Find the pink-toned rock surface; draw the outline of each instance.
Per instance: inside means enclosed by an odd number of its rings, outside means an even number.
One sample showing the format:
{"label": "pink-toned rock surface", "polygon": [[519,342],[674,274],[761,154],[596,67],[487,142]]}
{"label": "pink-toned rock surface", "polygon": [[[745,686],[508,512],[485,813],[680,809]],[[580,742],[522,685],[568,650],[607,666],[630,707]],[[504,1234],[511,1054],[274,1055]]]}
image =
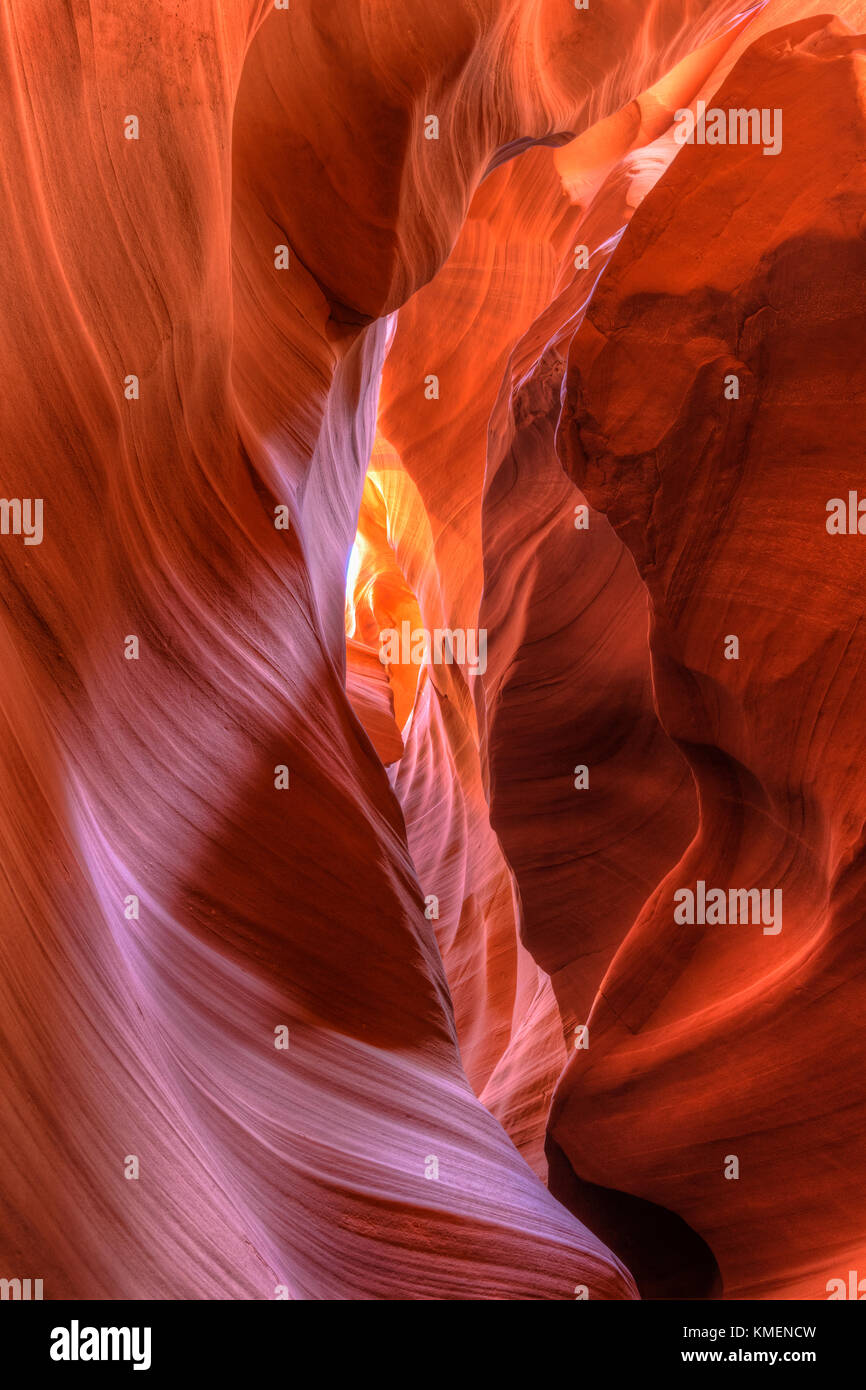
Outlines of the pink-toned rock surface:
{"label": "pink-toned rock surface", "polygon": [[[44,502],[42,543],[0,534],[0,859],[0,1276],[37,1271],[57,1298],[552,1299],[716,1295],[814,1297],[861,1249],[844,1190],[862,1170],[863,1095],[856,1064],[862,816],[859,807],[860,562],[823,531],[824,500],[858,484],[862,320],[862,4],[816,21],[817,6],[617,0],[579,12],[561,0],[351,0],[279,11],[264,1],[43,5],[9,0],[0,29],[5,217],[0,223],[3,495]],[[733,101],[785,106],[784,154],[676,146],[671,116],[724,81]],[[670,894],[698,878],[784,887],[785,932],[675,930]],[[444,658],[381,660],[381,632],[406,624],[452,633]],[[727,367],[743,374],[741,399],[724,403],[717,385]],[[488,643],[475,660],[452,637],[481,629]],[[739,665],[721,659],[724,633],[740,632]],[[722,1179],[724,1155],[742,1158],[740,1183]]]}

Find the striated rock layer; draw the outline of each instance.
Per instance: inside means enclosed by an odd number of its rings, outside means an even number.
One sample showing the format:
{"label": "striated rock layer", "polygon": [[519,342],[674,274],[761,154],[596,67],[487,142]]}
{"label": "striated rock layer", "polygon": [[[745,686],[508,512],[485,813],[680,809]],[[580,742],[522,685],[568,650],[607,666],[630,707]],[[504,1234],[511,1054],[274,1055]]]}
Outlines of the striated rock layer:
{"label": "striated rock layer", "polygon": [[[558,0],[344,0],[336,7],[240,0],[42,6],[10,0],[0,26],[5,217],[0,224],[3,496],[43,505],[38,544],[3,526],[0,857],[0,1276],[42,1275],[46,1298],[625,1299],[643,1296],[815,1297],[864,1252],[846,1191],[861,1173],[864,1097],[856,1066],[862,818],[858,813],[859,554],[856,538],[826,534],[824,500],[856,489],[861,430],[863,6],[757,5],[743,12],[730,0],[611,0],[582,12]],[[699,99],[784,109],[784,148],[677,146],[673,113]],[[672,893],[697,881],[783,891],[784,931],[676,925]],[[417,660],[380,644],[404,626],[449,636]]]}
{"label": "striated rock layer", "polygon": [[[823,1297],[826,1281],[863,1258],[864,1229],[850,1198],[865,1154],[866,1106],[853,1021],[863,1006],[861,922],[864,884],[858,697],[863,566],[856,538],[828,535],[826,500],[855,489],[863,439],[863,342],[866,278],[863,95],[866,41],[839,23],[816,18],[774,30],[748,49],[712,100],[720,107],[758,106],[784,111],[784,157],[765,159],[755,146],[686,146],[639,211],[570,348],[567,402],[558,435],[566,466],[632,551],[650,593],[654,690],[662,725],[687,756],[697,788],[701,821],[683,856],[650,897],[607,971],[593,1010],[592,1054],[573,1059],[558,1088],[551,1131],[581,1176],[675,1207],[710,1243],[730,1296]],[[678,925],[671,910],[674,889],[704,883],[781,889],[784,915],[779,927]],[[739,1159],[739,1182],[722,1177],[730,1154]],[[729,636],[739,638],[739,659],[724,659]],[[729,373],[739,380],[737,400],[724,390]]]}

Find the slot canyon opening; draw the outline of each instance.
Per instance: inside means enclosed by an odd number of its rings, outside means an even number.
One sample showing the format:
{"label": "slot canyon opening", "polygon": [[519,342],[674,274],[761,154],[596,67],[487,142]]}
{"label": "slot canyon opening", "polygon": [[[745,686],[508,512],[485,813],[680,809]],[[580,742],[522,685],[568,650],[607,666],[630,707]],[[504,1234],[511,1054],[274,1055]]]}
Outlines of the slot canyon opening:
{"label": "slot canyon opening", "polygon": [[[426,510],[392,448],[379,436],[365,480],[356,535],[346,572],[346,611],[347,689],[354,709],[392,778],[404,752],[404,737],[426,683],[431,680],[439,698],[446,698],[446,685],[456,677],[467,693],[460,664],[436,662],[434,649],[412,651],[412,641],[425,630],[422,605],[404,569],[430,594],[430,561],[435,549]],[[638,1196],[581,1179],[557,1141],[545,1132],[543,1147],[549,1192],[620,1258],[633,1275],[642,1300],[713,1300],[722,1297],[722,1278],[710,1246],[678,1213]],[[514,887],[514,931],[520,926],[519,892],[515,871],[498,841]],[[399,638],[390,661],[384,638],[388,633]],[[562,1012],[560,1022],[564,1038],[571,1032],[569,1019]],[[487,801],[475,810],[490,823]],[[447,779],[460,775],[453,764],[444,771]],[[486,1103],[485,1086],[474,1083],[480,1099]],[[424,882],[424,865],[416,862],[419,881]],[[432,921],[438,938],[441,923]]]}
{"label": "slot canyon opening", "polygon": [[441,699],[454,705],[474,737],[477,730],[471,683],[486,669],[486,633],[475,626],[457,626],[446,615],[447,598],[441,591],[441,578],[434,558],[435,540],[425,504],[394,449],[379,434],[366,472],[355,537],[347,565],[345,613],[347,692],[358,717],[387,769],[402,757],[407,727],[429,681],[434,685]]}
{"label": "slot canyon opening", "polygon": [[[658,837],[669,836],[675,861],[691,836],[692,779],[684,761],[658,727],[649,692],[646,591],[630,553],[602,515],[595,513],[591,567],[626,619],[616,649],[605,650],[588,674],[568,653],[568,641],[603,647],[597,627],[576,629],[596,597],[588,584],[568,610],[568,579],[560,572],[550,589],[566,638],[553,669],[515,679],[501,667],[486,678],[469,636],[490,610],[491,650],[509,625],[505,662],[526,668],[557,630],[519,634],[521,596],[490,595],[488,566],[514,578],[523,596],[536,597],[520,568],[546,583],[564,556],[578,503],[586,502],[559,459],[556,440],[569,344],[630,216],[674,155],[669,136],[675,110],[691,102],[755,11],[749,10],[617,112],[551,151],[531,146],[481,182],[451,260],[401,309],[386,366],[386,380],[346,578],[347,694],[384,767],[404,813],[409,849],[446,972],[464,1067],[477,1096],[503,1126],[554,1196],[624,1261],[644,1299],[717,1299],[723,1295],[719,1266],[708,1244],[679,1214],[660,1204],[583,1179],[547,1130],[548,1110],[564,1068],[573,1024],[587,1015],[604,970],[663,872],[658,853],[642,854],[636,799],[618,800],[618,837],[634,836],[639,871],[625,877],[602,861],[599,880],[588,887],[580,876],[568,798],[563,708],[555,707],[548,761],[552,803],[541,810],[527,781],[503,788],[491,751],[520,738],[527,758],[538,757],[518,702],[535,683],[567,693],[573,682],[608,681],[619,694],[619,728],[592,704],[586,714],[595,743],[628,779],[630,755],[653,765],[647,796],[658,796]],[[525,908],[550,860],[557,877],[553,918]],[[409,427],[426,381],[450,404],[425,420],[423,441]],[[546,1067],[533,1055],[523,1108],[504,1096],[518,1066],[536,1048],[550,1052]],[[472,304],[489,315],[489,339],[468,356]],[[533,865],[514,842],[524,830],[543,845]],[[521,1006],[521,983],[535,969],[536,998]],[[554,557],[541,563],[528,542],[536,531]],[[535,206],[550,246],[539,259]],[[516,288],[521,270],[535,297],[522,301]],[[584,242],[593,246],[591,267],[576,255]],[[629,755],[623,725],[639,729]],[[498,729],[490,735],[490,703],[497,703]],[[593,897],[589,915],[567,906]],[[564,939],[587,936],[570,956]],[[432,640],[439,629],[448,636],[437,654]],[[455,459],[462,471],[443,486]],[[442,819],[440,844],[430,823]],[[474,396],[462,394],[476,374]]]}
{"label": "slot canyon opening", "polygon": [[358,714],[386,765],[402,752],[402,732],[412,712],[426,667],[413,659],[383,662],[382,633],[402,632],[404,623],[410,624],[410,632],[421,628],[422,618],[418,599],[398,562],[392,539],[405,520],[396,512],[390,517],[380,475],[372,465],[365,478],[355,540],[351,551],[346,580],[346,625],[347,671],[359,677],[366,672],[369,684],[374,675],[381,681],[384,698],[390,701],[392,720],[400,737],[399,748],[393,739],[382,750],[382,722],[370,719],[369,702],[360,697],[360,682],[349,681],[349,693]]}

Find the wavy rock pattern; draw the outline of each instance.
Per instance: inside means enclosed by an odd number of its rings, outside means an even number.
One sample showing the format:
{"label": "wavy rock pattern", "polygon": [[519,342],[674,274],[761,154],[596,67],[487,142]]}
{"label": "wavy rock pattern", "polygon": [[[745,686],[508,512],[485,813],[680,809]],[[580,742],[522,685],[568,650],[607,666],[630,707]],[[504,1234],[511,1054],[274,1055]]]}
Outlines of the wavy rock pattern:
{"label": "wavy rock pattern", "polygon": [[[857,488],[863,300],[863,4],[736,6],[732,0],[611,0],[582,12],[558,0],[342,0],[338,7],[237,0],[43,6],[11,0],[1,18],[5,218],[0,222],[4,497],[42,499],[42,543],[2,533],[0,941],[0,1275],[40,1271],[47,1298],[626,1299],[643,1296],[813,1297],[864,1252],[843,1188],[857,1180],[866,1106],[856,1066],[863,816],[859,807],[860,564],[855,539],[826,535],[824,500]],[[783,888],[784,932],[677,927],[670,898],[695,880]],[[698,100],[784,108],[784,152],[677,145],[673,112]],[[380,660],[382,632],[407,626],[453,634],[431,661]],[[481,629],[490,639],[479,661],[452,636]],[[723,660],[725,633],[740,634],[740,662]],[[725,372],[740,373],[740,399],[723,399]],[[737,1184],[722,1176],[729,1153],[743,1166]]]}
{"label": "wavy rock pattern", "polygon": [[[826,533],[826,499],[855,488],[862,430],[864,294],[862,92],[866,38],[818,18],[775,30],[748,49],[713,100],[722,107],[752,103],[785,111],[785,159],[764,159],[753,146],[686,147],[642,206],[570,349],[568,402],[559,431],[567,467],[631,548],[651,596],[654,689],[661,722],[689,758],[700,805],[700,824],[682,859],[648,900],[608,971],[594,1008],[592,1064],[572,1063],[557,1092],[552,1131],[581,1175],[676,1208],[710,1242],[730,1296],[820,1296],[827,1280],[863,1256],[864,1233],[856,1218],[840,1222],[837,1207],[860,1165],[866,1117],[854,1036],[847,1034],[845,1067],[829,1040],[843,1016],[855,1017],[863,1003],[856,937],[864,860],[858,793],[861,733],[853,696],[863,662],[858,632],[861,565],[856,547]],[[696,882],[780,886],[785,920],[778,936],[738,924],[721,930],[676,925],[670,911],[671,887]],[[672,1117],[649,1151],[633,1109]],[[727,1153],[740,1157],[740,1185],[719,1180]],[[740,399],[727,400],[721,385],[729,370],[741,379]],[[739,635],[739,661],[724,660],[724,634]],[[760,1211],[762,1240],[747,1239],[754,1210]],[[626,411],[619,387],[626,378],[631,392]],[[792,171],[811,168],[806,186]]]}

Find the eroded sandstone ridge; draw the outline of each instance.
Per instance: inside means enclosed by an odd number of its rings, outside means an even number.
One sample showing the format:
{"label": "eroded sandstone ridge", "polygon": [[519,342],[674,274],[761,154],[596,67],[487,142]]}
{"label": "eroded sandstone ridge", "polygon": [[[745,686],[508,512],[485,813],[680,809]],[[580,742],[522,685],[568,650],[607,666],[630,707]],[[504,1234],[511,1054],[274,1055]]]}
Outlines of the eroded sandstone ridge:
{"label": "eroded sandstone ridge", "polygon": [[[2,527],[0,906],[0,1275],[40,1271],[46,1298],[567,1299],[824,1297],[828,1281],[866,1263],[859,1201],[866,1109],[858,1016],[863,1009],[863,556],[860,517],[866,209],[863,160],[866,5],[709,0],[354,0],[189,0],[173,8],[144,0],[8,1],[0,22],[4,209],[0,227]],[[681,112],[754,109],[744,140],[683,142]],[[764,919],[720,922],[708,893],[781,892],[778,933]],[[829,529],[829,499],[843,499],[846,528]],[[674,894],[689,890],[692,920],[678,920]]]}

